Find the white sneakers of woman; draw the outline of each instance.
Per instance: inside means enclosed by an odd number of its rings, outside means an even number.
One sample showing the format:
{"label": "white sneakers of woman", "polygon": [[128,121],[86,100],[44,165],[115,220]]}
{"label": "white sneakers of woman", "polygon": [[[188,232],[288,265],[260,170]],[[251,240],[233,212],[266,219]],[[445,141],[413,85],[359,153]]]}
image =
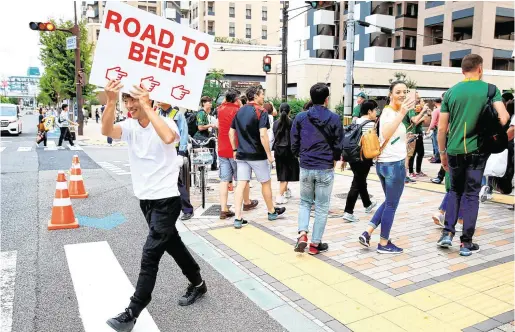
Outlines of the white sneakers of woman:
{"label": "white sneakers of woman", "polygon": [[290,189],[288,188],[284,195],[286,199],[287,198],[288,199],[292,197],[292,194]]}
{"label": "white sneakers of woman", "polygon": [[287,204],[288,203],[288,199],[284,196],[286,195],[280,195],[282,196],[277,196],[276,199],[276,204],[281,205]]}

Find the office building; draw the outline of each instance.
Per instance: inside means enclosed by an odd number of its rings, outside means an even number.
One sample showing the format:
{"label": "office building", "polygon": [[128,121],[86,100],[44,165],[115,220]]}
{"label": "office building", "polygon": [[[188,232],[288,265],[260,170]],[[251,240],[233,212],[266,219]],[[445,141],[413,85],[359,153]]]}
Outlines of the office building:
{"label": "office building", "polygon": [[[367,23],[355,25],[354,61],[417,64],[456,67],[461,66],[461,60],[466,54],[475,53],[482,55],[485,61],[484,65],[485,69],[503,70],[513,70],[514,28],[514,3],[505,1],[417,1],[390,2],[384,1],[355,1],[354,19]],[[304,31],[301,39],[304,45],[303,52],[299,52],[299,58],[315,58],[346,59],[346,46],[347,36],[346,29],[348,1],[333,3],[316,10],[309,10],[304,16]],[[391,34],[379,27],[394,30]]]}

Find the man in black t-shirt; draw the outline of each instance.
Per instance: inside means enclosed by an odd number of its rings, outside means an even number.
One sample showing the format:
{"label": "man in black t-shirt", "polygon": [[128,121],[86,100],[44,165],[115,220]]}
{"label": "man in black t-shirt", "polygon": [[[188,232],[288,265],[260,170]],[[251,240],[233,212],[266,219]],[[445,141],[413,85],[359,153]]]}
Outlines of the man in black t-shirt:
{"label": "man in black t-shirt", "polygon": [[[232,147],[237,165],[237,174],[238,184],[235,195],[235,206],[236,218],[234,222],[235,228],[240,228],[247,223],[242,217],[243,192],[247,184],[251,179],[252,170],[254,172],[258,180],[262,185],[262,191],[267,207],[269,220],[276,220],[278,216],[285,212],[285,208],[274,208],[272,198],[270,167],[274,160],[270,150],[269,140],[267,131],[270,127],[267,112],[263,109],[264,97],[263,87],[259,86],[254,86],[247,89],[246,94],[249,103],[240,108],[233,120],[229,134]],[[244,206],[243,211],[247,210],[251,207]]]}

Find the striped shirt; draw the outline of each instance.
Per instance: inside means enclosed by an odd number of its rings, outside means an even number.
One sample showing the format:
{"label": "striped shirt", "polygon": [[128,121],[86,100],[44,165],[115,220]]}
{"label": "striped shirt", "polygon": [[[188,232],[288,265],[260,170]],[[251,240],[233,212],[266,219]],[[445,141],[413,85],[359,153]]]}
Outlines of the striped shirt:
{"label": "striped shirt", "polygon": [[[362,127],[362,134],[366,133],[368,130],[374,128],[375,122],[375,121],[371,120],[373,121],[369,122]],[[370,120],[362,117],[357,119],[356,120],[356,124],[360,125],[361,124],[365,122]]]}

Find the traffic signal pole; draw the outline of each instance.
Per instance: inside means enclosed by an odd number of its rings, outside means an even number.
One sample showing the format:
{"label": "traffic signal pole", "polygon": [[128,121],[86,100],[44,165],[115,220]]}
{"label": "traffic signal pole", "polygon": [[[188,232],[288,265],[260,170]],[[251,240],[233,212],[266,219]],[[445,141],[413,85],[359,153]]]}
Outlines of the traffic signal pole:
{"label": "traffic signal pole", "polygon": [[77,107],[78,122],[79,124],[78,131],[78,135],[83,136],[83,127],[84,121],[82,109],[82,89],[81,80],[78,73],[82,70],[81,66],[80,49],[80,29],[77,23],[77,12],[76,5],[77,1],[74,1],[74,27],[72,28],[72,32],[76,38],[75,61],[75,76]]}
{"label": "traffic signal pole", "polygon": [[282,71],[282,101],[285,102],[287,101],[287,74],[288,70],[287,65],[287,49],[288,27],[288,13],[289,1],[283,1],[283,8],[282,17],[283,21],[282,32]]}

